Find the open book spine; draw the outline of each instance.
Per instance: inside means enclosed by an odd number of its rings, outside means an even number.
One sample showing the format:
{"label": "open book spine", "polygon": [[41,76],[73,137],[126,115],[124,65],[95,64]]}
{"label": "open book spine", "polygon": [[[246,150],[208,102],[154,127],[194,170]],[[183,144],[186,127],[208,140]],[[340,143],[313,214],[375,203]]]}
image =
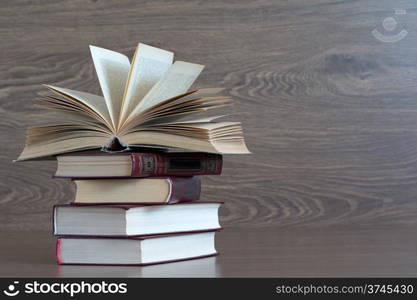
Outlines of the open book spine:
{"label": "open book spine", "polygon": [[206,175],[217,175],[221,174],[222,168],[222,156],[213,154],[199,153],[165,154],[149,153],[132,153],[130,154],[132,161],[132,168],[131,177],[171,176],[183,176]]}

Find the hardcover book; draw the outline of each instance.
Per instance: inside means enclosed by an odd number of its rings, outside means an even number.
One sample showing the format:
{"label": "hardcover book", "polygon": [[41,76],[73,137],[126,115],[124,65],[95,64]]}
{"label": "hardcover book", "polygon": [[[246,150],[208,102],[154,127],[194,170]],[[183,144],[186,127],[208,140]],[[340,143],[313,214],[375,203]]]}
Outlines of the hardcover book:
{"label": "hardcover book", "polygon": [[168,204],[193,201],[198,200],[200,196],[201,188],[201,181],[199,177],[167,177],[163,178],[138,178],[116,179],[94,179],[72,180],[76,185],[77,189],[74,203],[108,204],[127,203],[141,203],[160,204],[164,203]]}
{"label": "hardcover book", "polygon": [[59,116],[54,123],[28,128],[25,148],[17,160],[25,160],[89,149],[101,149],[105,151],[122,151],[134,147],[150,147],[177,148],[210,153],[250,153],[246,147],[239,122],[217,122],[219,118],[224,116],[203,117],[199,115],[208,110],[231,105],[232,101],[230,97],[219,95],[222,89],[212,88],[189,90],[191,86],[198,77],[204,66],[181,61],[173,62],[173,53],[143,44],[138,44],[131,64],[125,55],[95,46],[89,46],[103,95],[101,96],[46,84],[51,93],[42,97],[38,106],[49,111],[58,112]]}
{"label": "hardcover book", "polygon": [[208,232],[189,234],[157,236],[152,236],[141,238],[131,238],[117,239],[90,237],[88,238],[61,238],[57,239],[56,254],[58,264],[117,265],[146,265],[178,261],[198,258],[212,256],[217,254],[214,238],[215,232]]}
{"label": "hardcover book", "polygon": [[222,203],[216,202],[191,202],[168,205],[58,205],[54,207],[53,224],[53,231],[55,235],[62,236],[116,236],[120,237],[137,236],[198,231],[206,231],[220,228],[218,213],[219,208]]}
{"label": "hardcover book", "polygon": [[170,176],[218,175],[222,172],[222,156],[217,154],[201,153],[122,153],[106,154],[102,152],[94,152],[90,153],[82,152],[83,153],[62,155],[57,156],[58,167],[55,176],[60,177],[85,178],[97,177],[152,177],[157,176],[161,177]]}
{"label": "hardcover book", "polygon": [[222,121],[225,115],[203,115],[206,111],[232,105],[232,98],[221,94],[222,88],[190,89],[205,66],[181,61],[174,61],[172,52],[139,43],[131,61],[123,54],[90,45],[91,54],[103,96],[46,84],[47,91],[42,93],[37,106],[49,112],[42,115],[43,126],[28,127],[25,146],[17,161],[57,159],[58,165],[55,177],[71,178],[76,187],[76,195],[73,203],[53,206],[53,232],[58,238],[56,246],[56,256],[58,264],[129,265],[146,265],[212,256],[217,254],[214,241],[216,231],[220,230],[219,215],[220,202],[199,202],[201,187],[200,175],[219,175],[222,171],[222,154],[243,154],[250,153],[246,146],[240,122]]}

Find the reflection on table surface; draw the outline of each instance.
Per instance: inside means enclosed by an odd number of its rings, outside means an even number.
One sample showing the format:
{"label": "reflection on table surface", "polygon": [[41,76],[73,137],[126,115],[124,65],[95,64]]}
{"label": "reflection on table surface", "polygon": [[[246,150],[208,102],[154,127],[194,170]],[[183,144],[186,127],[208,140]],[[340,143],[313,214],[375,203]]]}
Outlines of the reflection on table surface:
{"label": "reflection on table surface", "polygon": [[417,273],[417,229],[413,226],[394,226],[376,227],[368,226],[322,227],[284,228],[276,226],[261,228],[225,228],[216,235],[216,249],[220,252],[218,256],[206,258],[141,267],[137,266],[57,266],[55,259],[55,238],[48,232],[0,232],[0,277],[155,277],[415,277]]}

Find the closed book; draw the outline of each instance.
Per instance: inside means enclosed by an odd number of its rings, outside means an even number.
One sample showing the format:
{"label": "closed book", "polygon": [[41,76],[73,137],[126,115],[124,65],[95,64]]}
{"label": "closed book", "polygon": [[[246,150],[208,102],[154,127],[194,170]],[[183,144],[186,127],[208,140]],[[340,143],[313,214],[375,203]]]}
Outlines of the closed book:
{"label": "closed book", "polygon": [[151,236],[139,238],[99,238],[95,237],[73,238],[59,238],[57,241],[56,252],[57,264],[105,265],[146,265],[171,262],[191,259],[211,256],[217,254],[215,247],[215,231],[198,233]]}
{"label": "closed book", "polygon": [[167,205],[72,205],[70,204],[54,206],[53,221],[53,231],[55,235],[62,236],[85,236],[118,237],[140,236],[201,231],[215,230],[220,228],[218,213],[219,208],[222,203],[218,202],[192,202]]}
{"label": "closed book", "polygon": [[219,175],[222,170],[222,155],[205,153],[122,153],[111,154],[92,152],[83,152],[76,154],[70,154],[57,156],[58,167],[55,176],[60,177],[82,178],[113,177],[154,177],[177,176],[212,175]]}
{"label": "closed book", "polygon": [[199,199],[201,188],[201,181],[199,177],[166,177],[164,178],[139,178],[117,179],[76,179],[72,181],[76,184],[76,194],[74,203],[110,204],[115,203],[154,203],[159,204],[164,203],[168,204],[194,201]]}

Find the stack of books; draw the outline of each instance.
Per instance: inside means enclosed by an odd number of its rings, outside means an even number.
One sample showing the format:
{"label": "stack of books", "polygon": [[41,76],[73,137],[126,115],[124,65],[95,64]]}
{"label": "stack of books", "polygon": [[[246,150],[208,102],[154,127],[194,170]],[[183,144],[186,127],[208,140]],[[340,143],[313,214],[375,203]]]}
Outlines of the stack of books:
{"label": "stack of books", "polygon": [[77,154],[57,156],[58,168],[55,177],[71,178],[76,186],[76,196],[72,203],[64,205],[55,205],[53,213],[53,232],[58,237],[56,250],[57,262],[61,264],[94,264],[145,265],[211,256],[217,254],[214,243],[215,232],[220,229],[218,212],[221,202],[196,202],[200,196],[201,184],[200,175],[220,175],[222,168],[222,156],[217,154],[199,153],[124,153],[116,154],[81,153]]}
{"label": "stack of books", "polygon": [[214,116],[202,116],[206,111],[232,105],[232,98],[218,94],[224,89],[218,88],[190,89],[203,69],[203,65],[180,61],[174,61],[172,52],[139,43],[132,60],[120,53],[90,45],[91,53],[103,96],[88,93],[55,86],[47,85],[50,93],[41,95],[37,106],[52,113],[47,115],[55,120],[47,124],[28,128],[25,146],[17,161],[56,157],[58,162],[57,176],[72,178],[77,187],[75,200],[70,205],[59,205],[54,208],[54,233],[58,236],[57,255],[59,264],[148,264],[206,256],[216,254],[214,243],[215,231],[219,229],[218,210],[221,203],[197,202],[200,194],[200,175],[218,175],[222,171],[222,154],[243,154],[250,153],[245,143],[240,122],[217,121],[225,114]]}

